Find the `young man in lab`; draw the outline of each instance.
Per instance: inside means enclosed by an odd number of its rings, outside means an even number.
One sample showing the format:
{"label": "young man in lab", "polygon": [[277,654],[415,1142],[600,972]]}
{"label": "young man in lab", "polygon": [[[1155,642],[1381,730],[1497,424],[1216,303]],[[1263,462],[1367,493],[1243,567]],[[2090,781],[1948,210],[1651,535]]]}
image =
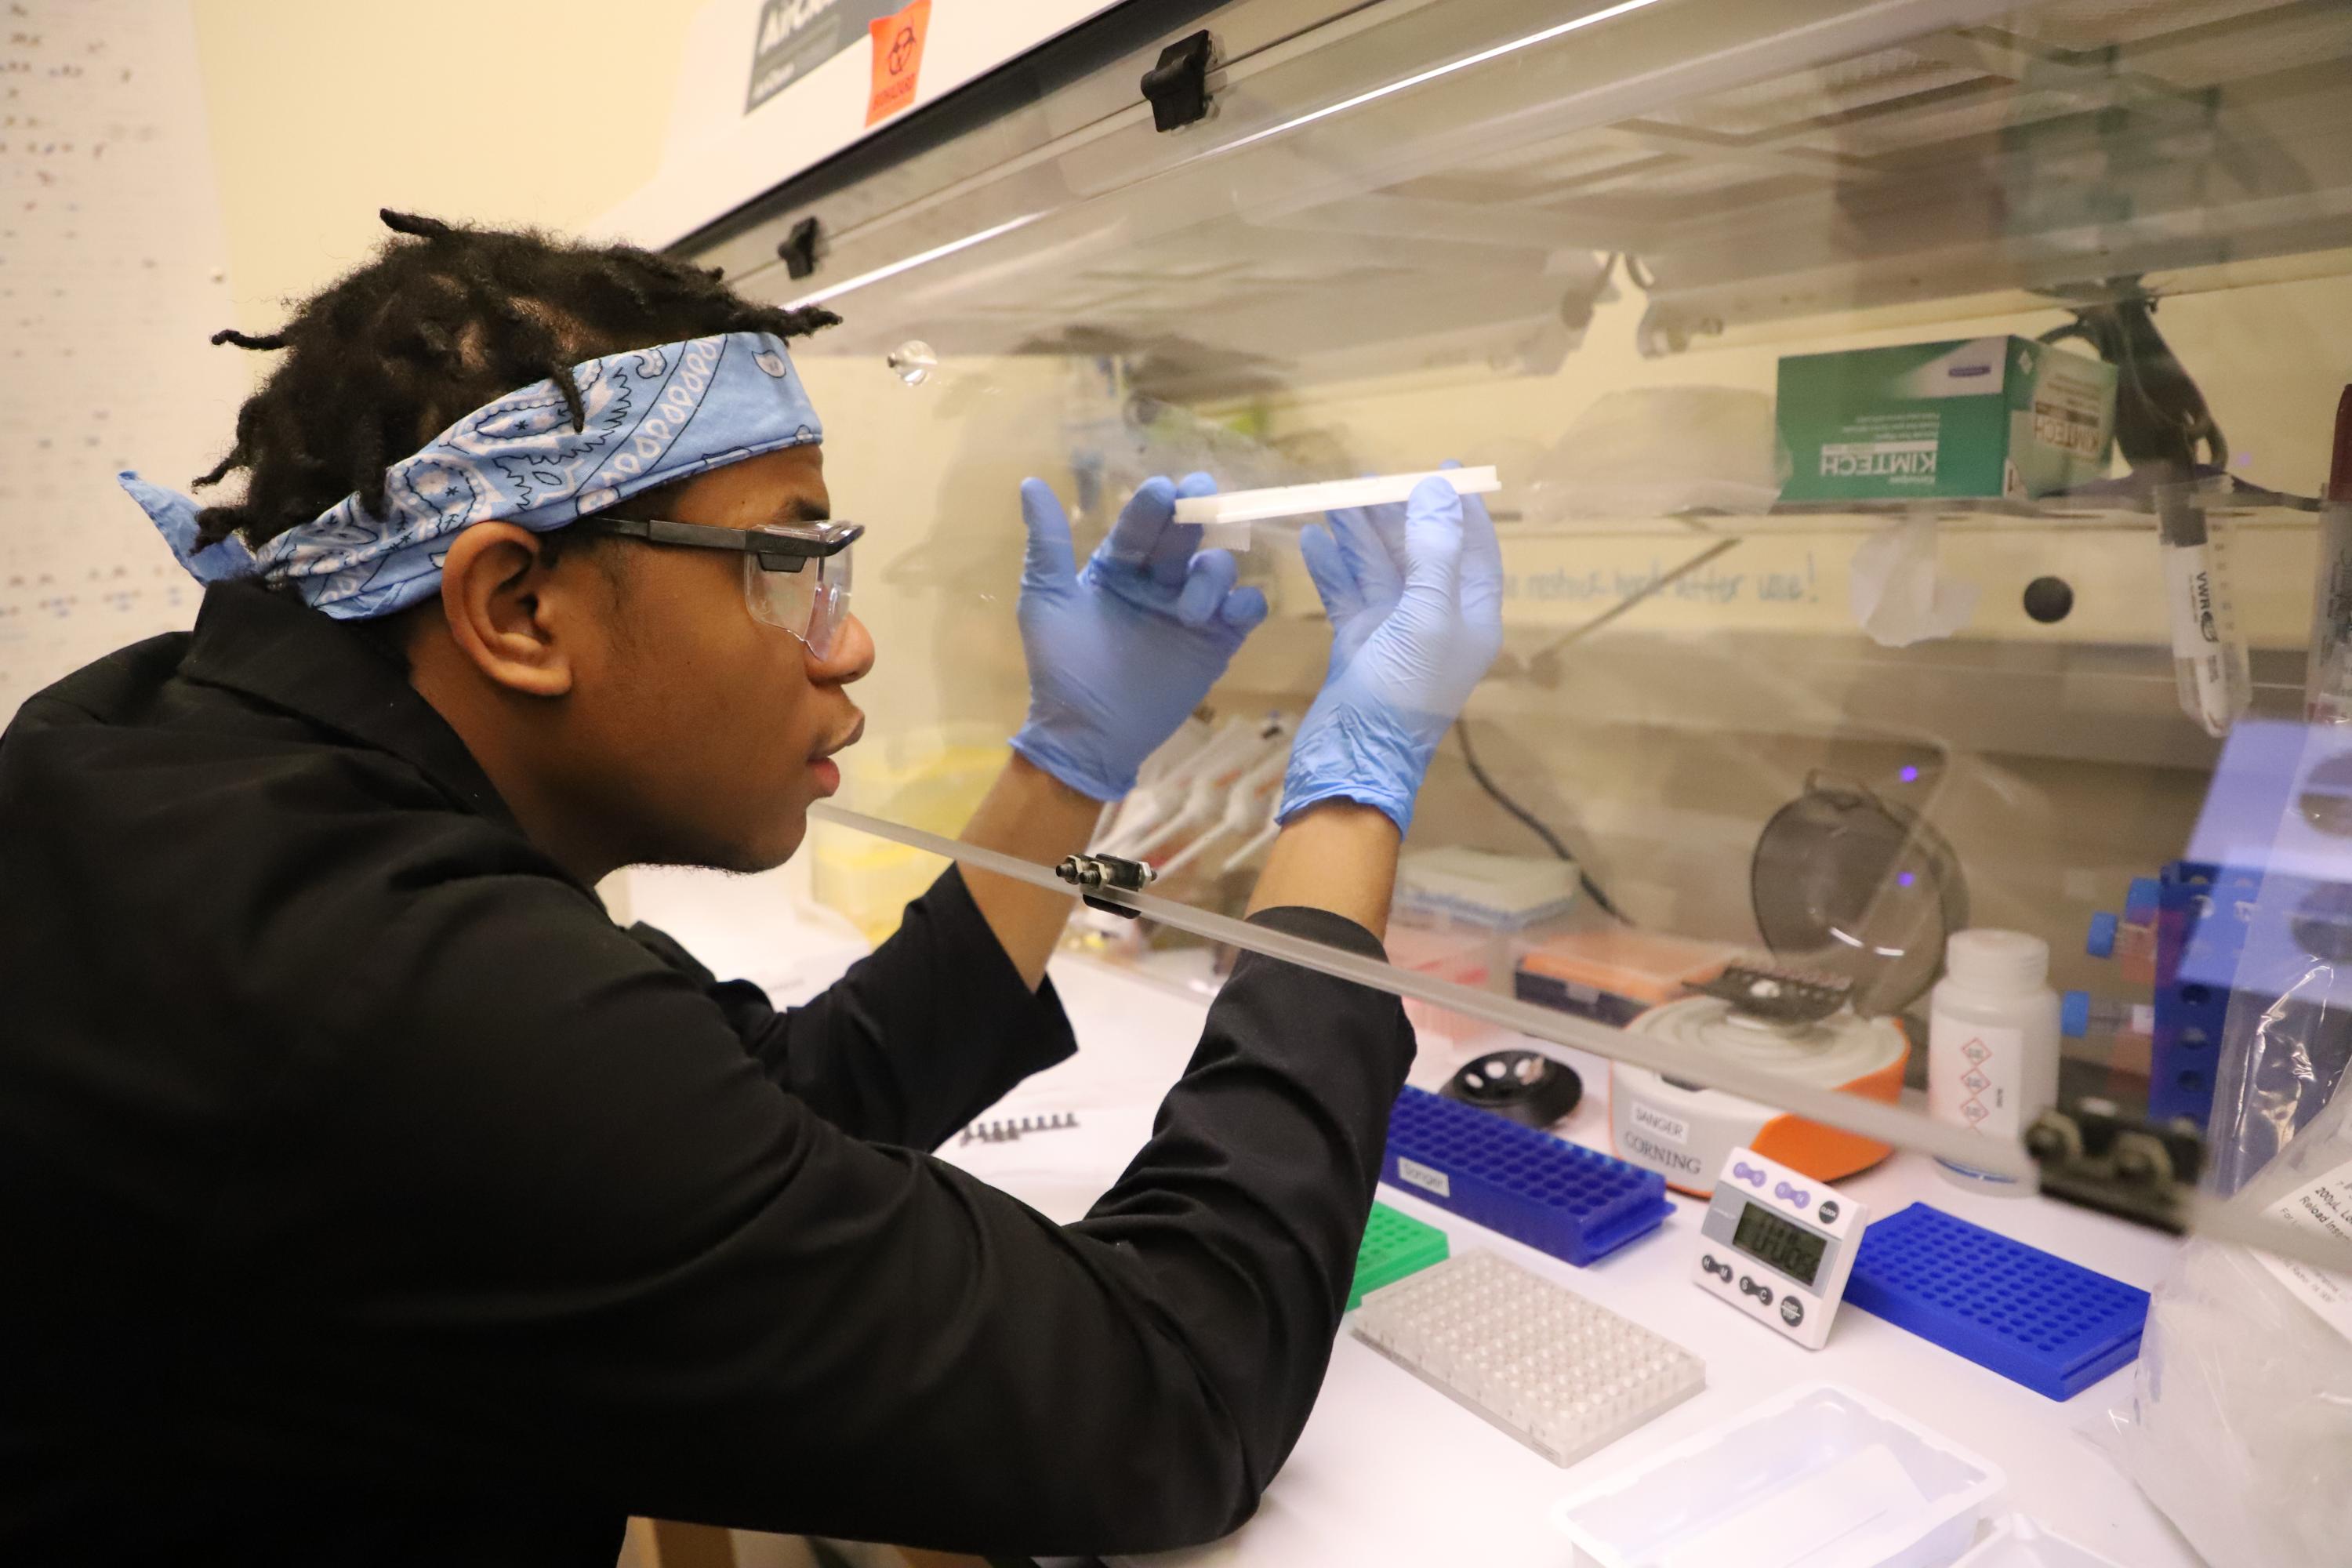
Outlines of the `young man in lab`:
{"label": "young man in lab", "polygon": [[[126,475],[124,482],[207,587],[195,629],[125,648],[26,701],[0,742],[0,1563],[607,1566],[629,1513],[984,1552],[1097,1553],[1201,1542],[1245,1521],[1301,1430],[1326,1366],[1412,1036],[1391,997],[1254,955],[1241,959],[1135,1162],[1085,1220],[1062,1227],[925,1152],[1075,1043],[1045,971],[1069,902],[1012,879],[949,870],[894,936],[812,1005],[782,1015],[651,930],[615,928],[590,889],[616,867],[656,861],[756,871],[791,856],[863,722],[852,689],[877,653],[846,602],[853,526],[831,521],[820,431],[783,341],[831,319],[753,305],[675,261],[385,215],[401,237],[267,338],[223,337],[285,355],[236,422],[243,500],[210,509]],[[1438,482],[1403,507],[1308,531],[1306,549],[1336,631],[1327,682],[1303,723],[1250,920],[1269,930],[1377,956],[1399,839],[1432,750],[1497,647],[1499,569],[1491,523]],[[1019,620],[1034,689],[1013,757],[964,837],[1039,864],[1084,848],[1099,811],[1207,692],[1265,605],[1172,521],[1171,486],[1146,484],[1082,570],[1053,493],[1031,481]],[[845,506],[888,530],[890,497]]]}

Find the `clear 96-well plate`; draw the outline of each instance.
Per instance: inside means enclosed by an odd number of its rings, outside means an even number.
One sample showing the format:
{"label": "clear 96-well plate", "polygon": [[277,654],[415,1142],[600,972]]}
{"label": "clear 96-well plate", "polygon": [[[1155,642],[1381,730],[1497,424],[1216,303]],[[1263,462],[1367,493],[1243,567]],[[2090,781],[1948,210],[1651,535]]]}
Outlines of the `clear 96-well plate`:
{"label": "clear 96-well plate", "polygon": [[1576,1294],[1488,1252],[1472,1250],[1368,1295],[1352,1325],[1359,1338],[1561,1467],[1574,1464],[1700,1391],[1705,1383],[1705,1363],[1692,1352]]}

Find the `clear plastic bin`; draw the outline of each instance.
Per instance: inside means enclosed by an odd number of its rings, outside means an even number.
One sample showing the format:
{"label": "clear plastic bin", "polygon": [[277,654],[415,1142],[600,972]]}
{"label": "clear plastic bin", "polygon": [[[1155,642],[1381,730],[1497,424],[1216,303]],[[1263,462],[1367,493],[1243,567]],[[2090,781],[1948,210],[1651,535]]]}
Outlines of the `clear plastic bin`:
{"label": "clear plastic bin", "polygon": [[1577,1568],[1947,1568],[1969,1548],[2007,1479],[1997,1467],[1882,1405],[1843,1386],[1817,1383],[1791,1390],[1555,1506],[1553,1521],[1574,1544]]}
{"label": "clear plastic bin", "polygon": [[1956,1563],[1953,1568],[2122,1568],[2121,1564],[2047,1531],[2033,1521],[2022,1515],[2012,1515],[1998,1525],[1993,1532]]}

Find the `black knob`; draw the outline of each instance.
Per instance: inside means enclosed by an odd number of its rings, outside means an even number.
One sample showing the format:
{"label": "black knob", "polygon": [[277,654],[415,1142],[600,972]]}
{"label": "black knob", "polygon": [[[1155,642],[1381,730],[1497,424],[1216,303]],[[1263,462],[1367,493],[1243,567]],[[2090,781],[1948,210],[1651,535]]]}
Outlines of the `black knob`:
{"label": "black knob", "polygon": [[785,262],[789,277],[795,280],[805,279],[814,273],[817,265],[817,248],[821,235],[821,225],[814,216],[797,221],[778,247],[778,257]]}
{"label": "black knob", "polygon": [[2071,585],[2063,578],[2046,575],[2032,580],[2025,588],[2022,601],[2025,613],[2037,623],[2053,624],[2063,620],[2073,609],[2074,595]]}

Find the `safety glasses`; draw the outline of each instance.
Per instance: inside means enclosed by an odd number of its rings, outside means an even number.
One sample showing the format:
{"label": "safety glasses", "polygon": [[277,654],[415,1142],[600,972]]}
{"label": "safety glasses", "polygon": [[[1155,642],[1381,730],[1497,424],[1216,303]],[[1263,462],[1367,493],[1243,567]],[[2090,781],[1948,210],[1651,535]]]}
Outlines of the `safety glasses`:
{"label": "safety glasses", "polygon": [[830,658],[848,614],[852,577],[850,546],[865,531],[855,523],[769,524],[740,530],[668,521],[620,518],[600,513],[579,518],[571,527],[588,532],[636,539],[656,544],[741,552],[746,601],[753,618],[793,634],[820,660]]}

